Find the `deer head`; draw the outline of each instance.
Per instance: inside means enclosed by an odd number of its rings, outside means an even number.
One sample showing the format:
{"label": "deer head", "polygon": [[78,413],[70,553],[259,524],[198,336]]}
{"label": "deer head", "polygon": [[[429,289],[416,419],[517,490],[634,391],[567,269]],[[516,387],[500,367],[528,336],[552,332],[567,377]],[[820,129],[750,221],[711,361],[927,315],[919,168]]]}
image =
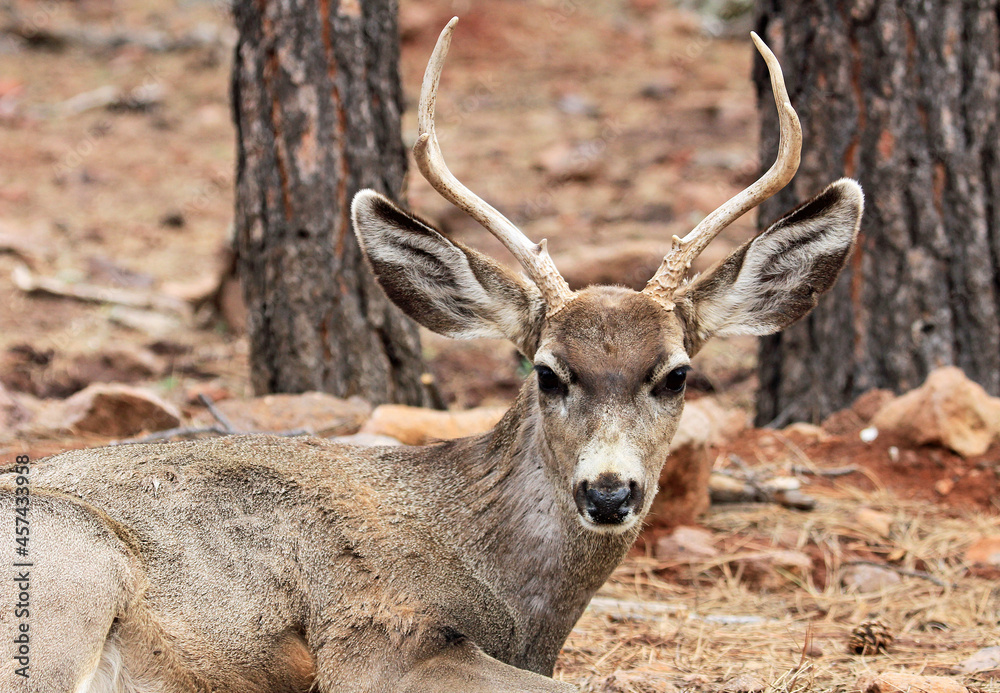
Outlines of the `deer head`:
{"label": "deer head", "polygon": [[368,261],[387,295],[412,318],[431,330],[453,338],[505,337],[535,366],[522,394],[530,403],[525,418],[538,449],[532,451],[556,485],[561,500],[587,532],[618,535],[635,528],[650,506],[661,469],[680,418],[690,359],[712,335],[772,334],[806,315],[833,284],[853,247],[864,203],[858,183],[845,179],[835,182],[816,197],[784,216],[711,270],[689,281],[685,278],[692,261],[724,227],[787,185],[798,167],[802,132],[788,98],[777,59],[755,33],[752,38],[769,67],[782,135],[776,162],[760,179],[709,215],[683,239],[676,237],[659,270],[642,291],[602,285],[573,292],[552,263],[544,240],[536,245],[501,214],[458,181],[445,164],[434,129],[436,90],[457,17],[443,30],[425,73],[419,107],[419,135],[413,150],[421,173],[441,195],[476,219],[512,252],[528,276],[523,278],[480,253],[451,240],[375,191],[360,191],[352,206],[355,230]]}

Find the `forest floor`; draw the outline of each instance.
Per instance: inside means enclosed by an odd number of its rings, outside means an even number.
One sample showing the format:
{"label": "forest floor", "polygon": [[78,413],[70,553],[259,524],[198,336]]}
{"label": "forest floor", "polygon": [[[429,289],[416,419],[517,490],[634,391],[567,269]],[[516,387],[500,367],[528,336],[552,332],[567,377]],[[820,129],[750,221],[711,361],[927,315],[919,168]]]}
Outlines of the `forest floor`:
{"label": "forest floor", "polygon": [[[249,397],[246,340],[226,322],[239,312],[227,302],[190,311],[175,307],[187,297],[208,294],[226,265],[233,209],[234,134],[228,106],[229,63],[235,39],[223,0],[88,0],[82,3],[12,0],[0,10],[0,379],[29,411],[100,381],[142,383],[192,417],[205,415],[198,393],[218,399]],[[775,431],[753,431],[712,451],[714,467],[781,476],[797,471],[817,505],[806,512],[763,502],[713,506],[698,522],[707,533],[675,539],[652,517],[649,530],[572,633],[556,676],[596,691],[742,691],[857,690],[861,676],[886,671],[950,675],[973,690],[1000,691],[1000,661],[978,674],[959,664],[979,649],[1000,644],[1000,568],[975,563],[969,549],[1000,534],[1000,446],[969,460],[940,448],[858,439],[859,426],[843,425],[828,436],[802,440]],[[414,106],[425,62],[440,28],[453,14],[461,17],[441,87],[438,127],[444,152],[458,177],[499,207],[533,239],[547,238],[556,262],[574,284],[612,282],[641,286],[659,263],[673,234],[682,235],[707,213],[751,181],[758,171],[756,97],[750,78],[751,46],[742,23],[719,23],[668,2],[652,0],[402,0],[404,138],[415,138]],[[524,374],[512,346],[497,342],[452,342],[424,333],[425,353],[435,378],[453,408],[510,402]],[[726,408],[752,411],[756,341],[735,339],[712,343],[695,360],[699,383]],[[411,207],[453,236],[502,258],[499,246],[413,175],[408,192]],[[0,459],[103,443],[106,439],[54,431],[4,430],[0,420]],[[120,293],[114,296],[161,298],[153,310],[110,301],[80,301],[25,292],[25,276]],[[896,636],[887,653],[858,655],[847,650],[851,630],[871,618],[881,622]],[[699,262],[705,267],[754,233],[751,215],[733,224]],[[877,589],[862,590],[850,570],[881,565]]]}

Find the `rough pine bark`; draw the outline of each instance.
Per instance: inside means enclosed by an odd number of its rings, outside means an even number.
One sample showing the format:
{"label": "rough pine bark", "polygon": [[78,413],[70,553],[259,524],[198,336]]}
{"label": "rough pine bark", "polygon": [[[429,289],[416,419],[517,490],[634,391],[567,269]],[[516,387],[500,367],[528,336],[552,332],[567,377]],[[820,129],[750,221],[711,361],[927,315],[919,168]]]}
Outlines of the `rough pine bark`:
{"label": "rough pine bark", "polygon": [[[760,349],[758,423],[821,419],[872,387],[901,391],[919,385],[933,367],[956,364],[994,395],[1000,394],[1000,44],[1000,0],[850,0],[846,2],[762,0],[756,29],[777,54],[805,132],[802,165],[794,183],[761,208],[761,226],[840,176],[857,177],[865,191],[866,207],[858,249],[837,285],[808,318],[780,334],[763,340]],[[759,60],[755,70],[762,124],[762,162],[772,162],[777,144],[776,117],[764,67]]]}
{"label": "rough pine bark", "polygon": [[398,200],[403,187],[407,164],[399,127],[402,98],[398,71],[399,47],[396,0],[279,0],[267,2],[240,1],[233,6],[239,37],[235,53],[231,86],[237,137],[236,226],[239,269],[249,316],[251,382],[255,393],[325,391],[340,396],[360,395],[371,401],[430,405],[432,393],[424,382],[419,339],[415,326],[386,299],[365,265],[351,227],[350,202],[355,192],[368,186]]}

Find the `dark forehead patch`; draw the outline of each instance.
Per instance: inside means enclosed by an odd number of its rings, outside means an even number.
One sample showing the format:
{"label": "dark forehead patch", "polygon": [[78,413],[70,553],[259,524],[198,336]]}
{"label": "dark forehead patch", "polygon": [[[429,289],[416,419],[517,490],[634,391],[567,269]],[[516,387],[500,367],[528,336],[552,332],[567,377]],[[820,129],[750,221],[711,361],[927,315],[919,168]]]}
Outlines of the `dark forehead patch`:
{"label": "dark forehead patch", "polygon": [[547,327],[545,339],[555,354],[585,384],[616,380],[618,387],[637,387],[645,378],[652,367],[669,356],[669,345],[682,346],[682,332],[678,319],[647,296],[625,288],[600,286],[584,289],[552,319]]}

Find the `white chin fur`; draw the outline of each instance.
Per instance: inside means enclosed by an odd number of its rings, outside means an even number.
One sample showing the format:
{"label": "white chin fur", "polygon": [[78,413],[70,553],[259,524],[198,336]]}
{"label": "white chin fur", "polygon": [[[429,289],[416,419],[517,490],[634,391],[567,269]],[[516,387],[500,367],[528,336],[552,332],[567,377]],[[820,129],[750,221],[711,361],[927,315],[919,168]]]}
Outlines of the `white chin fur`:
{"label": "white chin fur", "polygon": [[577,513],[581,523],[586,530],[602,534],[623,534],[633,527],[638,521],[638,516],[634,513],[630,513],[628,517],[620,524],[599,524],[594,522],[583,514]]}

